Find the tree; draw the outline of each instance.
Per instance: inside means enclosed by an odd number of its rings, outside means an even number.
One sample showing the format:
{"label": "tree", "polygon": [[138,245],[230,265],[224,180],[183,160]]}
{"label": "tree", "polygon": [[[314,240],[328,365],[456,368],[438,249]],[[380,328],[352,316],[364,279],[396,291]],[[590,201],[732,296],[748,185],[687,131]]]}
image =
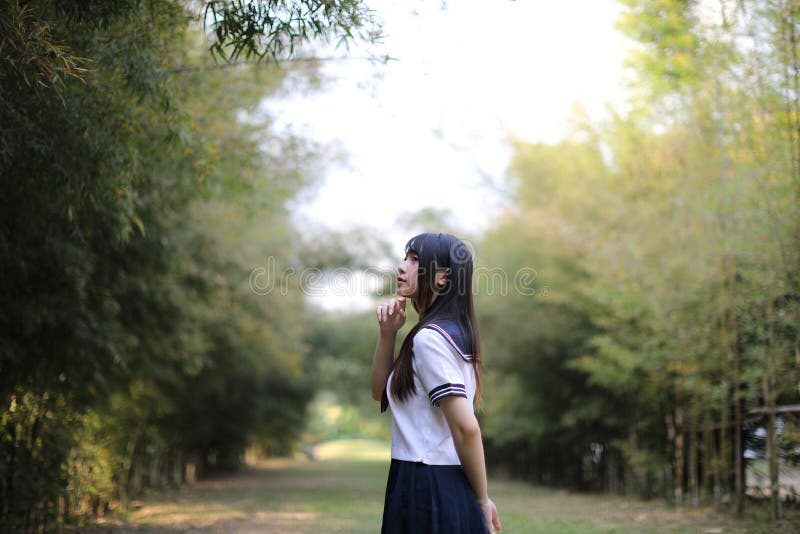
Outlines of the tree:
{"label": "tree", "polygon": [[[303,310],[296,296],[268,303],[242,286],[242,274],[257,264],[254,256],[216,256],[231,242],[222,242],[208,216],[226,217],[232,231],[252,228],[263,207],[271,208],[270,231],[260,230],[261,244],[286,259],[286,243],[294,240],[283,204],[298,190],[313,183],[301,170],[315,155],[296,139],[280,140],[280,156],[264,157],[250,131],[235,121],[235,111],[259,95],[255,79],[239,102],[222,104],[235,84],[248,76],[243,70],[221,68],[212,88],[202,73],[184,68],[194,57],[196,14],[214,12],[215,50],[226,58],[230,46],[246,55],[274,59],[307,38],[340,36],[349,39],[369,17],[362,2],[280,4],[259,2],[240,12],[241,3],[213,2],[214,10],[194,13],[197,4],[170,0],[99,2],[7,1],[0,8],[0,175],[4,191],[0,216],[0,394],[5,401],[0,424],[0,498],[3,528],[34,531],[88,508],[101,513],[103,500],[164,481],[164,471],[181,472],[187,454],[198,454],[205,463],[211,452],[231,464],[246,440],[285,437],[277,446],[285,448],[295,434],[286,430],[302,418],[309,385],[301,372],[305,348],[288,318]],[[177,435],[175,419],[188,423],[202,417],[188,400],[195,395],[220,408],[204,435]],[[212,131],[202,121],[212,108],[217,127],[227,121],[228,129]],[[235,429],[221,424],[234,413],[245,417]],[[291,406],[280,419],[271,409],[273,401]],[[241,410],[247,394],[257,399],[257,410]],[[208,436],[219,430],[231,432],[223,445]],[[238,202],[244,209],[224,208],[225,202]],[[266,31],[264,38],[253,35],[254,28]],[[294,20],[287,27],[283,9]],[[240,398],[232,396],[241,381]]]}
{"label": "tree", "polygon": [[[704,11],[700,3],[677,1],[642,2],[628,1],[619,27],[640,44],[632,56],[635,89],[626,111],[595,127],[576,115],[576,131],[556,145],[517,144],[511,168],[513,206],[497,221],[484,244],[496,259],[516,268],[538,261],[536,282],[550,286],[559,300],[486,299],[487,320],[501,369],[496,379],[507,393],[487,415],[490,439],[509,439],[509,451],[527,450],[520,462],[545,454],[551,463],[549,481],[578,485],[595,471],[577,472],[594,439],[605,453],[591,457],[604,468],[606,485],[698,505],[710,501],[723,509],[729,501],[740,514],[744,505],[745,471],[743,429],[746,415],[766,414],[773,516],[780,516],[778,468],[781,450],[776,407],[797,402],[797,246],[797,154],[797,10],[794,3],[757,2],[746,5],[723,2],[719,13]],[[567,399],[548,389],[552,383],[565,383]],[[505,412],[514,414],[515,432],[509,432]],[[576,415],[569,410],[570,399],[581,399]],[[536,465],[531,474],[541,479],[542,467]]]}

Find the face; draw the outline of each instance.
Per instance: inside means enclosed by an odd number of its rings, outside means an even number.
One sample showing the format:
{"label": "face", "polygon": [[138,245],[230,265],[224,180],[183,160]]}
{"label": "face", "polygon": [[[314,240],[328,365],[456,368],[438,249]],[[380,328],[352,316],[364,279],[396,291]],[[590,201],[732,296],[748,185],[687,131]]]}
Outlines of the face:
{"label": "face", "polygon": [[416,296],[418,283],[418,255],[414,251],[409,251],[397,268],[397,295],[413,299]]}
{"label": "face", "polygon": [[[397,271],[397,295],[413,299],[417,296],[418,286],[418,277],[419,259],[417,253],[413,251],[409,251],[399,265]],[[443,271],[437,271],[434,282],[438,285],[444,284],[446,273]]]}

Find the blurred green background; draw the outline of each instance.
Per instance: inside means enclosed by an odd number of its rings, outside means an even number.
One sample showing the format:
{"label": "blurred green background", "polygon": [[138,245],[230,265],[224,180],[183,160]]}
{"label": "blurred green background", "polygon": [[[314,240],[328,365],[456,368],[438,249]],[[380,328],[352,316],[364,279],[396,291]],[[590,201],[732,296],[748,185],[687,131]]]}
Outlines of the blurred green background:
{"label": "blurred green background", "polygon": [[[83,2],[6,0],[0,7],[0,526],[13,532],[88,522],[154,488],[165,488],[242,466],[249,459],[315,452],[314,445],[340,437],[388,439],[388,419],[369,396],[369,373],[376,332],[372,311],[328,311],[307,300],[311,279],[298,273],[360,272],[399,261],[403,244],[372,232],[368,224],[350,231],[297,228],[290,207],[315,188],[332,156],[330,147],[272,128],[272,117],[255,111],[266,96],[325,84],[314,61],[287,62],[295,45],[321,38],[369,41],[378,34],[366,5],[358,0],[296,2],[297,12],[273,2],[138,0]],[[703,1],[623,0],[617,29],[634,42],[627,65],[633,76],[630,97],[603,122],[576,110],[563,141],[548,144],[514,141],[505,182],[506,205],[481,232],[452,225],[446,210],[424,209],[397,222],[398,231],[451,231],[469,240],[477,252],[476,303],[485,361],[485,403],[480,415],[490,473],[554,487],[637,496],[687,506],[710,505],[735,515],[764,506],[773,520],[792,514],[800,500],[800,116],[800,6],[791,0],[720,1],[713,20],[698,14]],[[391,276],[374,289],[376,303],[391,293]],[[494,272],[507,286],[490,286]]]}

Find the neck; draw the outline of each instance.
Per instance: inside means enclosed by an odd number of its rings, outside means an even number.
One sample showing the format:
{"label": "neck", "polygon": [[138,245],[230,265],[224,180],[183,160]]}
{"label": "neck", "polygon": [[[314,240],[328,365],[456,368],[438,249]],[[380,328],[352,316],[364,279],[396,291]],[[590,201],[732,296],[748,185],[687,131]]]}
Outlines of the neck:
{"label": "neck", "polygon": [[415,310],[417,310],[421,320],[427,312],[433,305],[437,298],[438,294],[434,291],[431,300],[428,306],[425,310],[422,310],[418,295],[412,298],[412,301],[414,305]]}

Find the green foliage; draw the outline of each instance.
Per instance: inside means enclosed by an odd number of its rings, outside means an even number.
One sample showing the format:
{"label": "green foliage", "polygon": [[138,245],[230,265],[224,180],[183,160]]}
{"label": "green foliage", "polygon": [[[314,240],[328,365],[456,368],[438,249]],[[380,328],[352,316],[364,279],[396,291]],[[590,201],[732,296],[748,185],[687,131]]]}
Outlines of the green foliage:
{"label": "green foliage", "polygon": [[[577,112],[568,138],[555,145],[516,144],[509,177],[515,205],[497,221],[478,249],[508,272],[534,266],[536,294],[482,299],[478,306],[486,339],[489,380],[485,422],[492,461],[542,482],[662,495],[744,502],[735,490],[736,433],[750,409],[797,403],[797,357],[800,291],[800,220],[796,209],[800,185],[797,39],[800,23],[795,3],[722,4],[719,17],[691,1],[626,1],[619,28],[641,44],[631,56],[638,86],[627,112],[594,127]],[[766,427],[778,424],[766,417],[757,423]],[[594,466],[597,444],[604,452]],[[777,437],[784,447],[791,437]]]}
{"label": "green foliage", "polygon": [[699,78],[698,57],[703,37],[697,30],[698,24],[697,16],[694,12],[698,3],[694,0],[660,0],[654,1],[622,0],[619,2],[627,8],[617,22],[617,27],[626,35],[642,46],[629,56],[629,63],[644,82],[646,87],[657,92],[686,88]]}
{"label": "green foliage", "polygon": [[380,32],[372,12],[360,0],[297,0],[289,3],[273,0],[260,0],[249,2],[230,0],[213,0],[205,2],[204,18],[217,38],[211,48],[213,54],[226,60],[234,60],[243,54],[247,58],[255,57],[275,59],[294,52],[297,45],[320,38],[329,40],[333,37],[339,40],[338,45],[346,44],[355,37],[355,32],[360,31],[359,37],[366,39],[376,39]]}
{"label": "green foliage", "polygon": [[[59,43],[53,33],[52,28],[37,18],[36,6],[31,3],[27,3],[21,6],[16,2],[5,2],[0,11],[0,70],[1,77],[37,93],[57,87],[63,87],[69,77],[80,78],[86,70],[80,67],[81,59],[74,56],[66,45]],[[6,150],[4,146],[0,154],[5,154]],[[120,1],[119,5],[126,4]]]}
{"label": "green foliage", "polygon": [[0,495],[5,508],[0,523],[0,529],[8,531],[18,530],[29,525],[44,524],[53,521],[58,500],[66,482],[66,474],[64,470],[64,450],[74,443],[71,428],[76,420],[63,395],[53,395],[19,387],[8,397],[8,404],[4,406],[0,419]]}
{"label": "green foliage", "polygon": [[120,449],[115,442],[124,430],[118,427],[114,419],[107,414],[102,415],[95,411],[89,411],[76,418],[70,429],[73,433],[73,446],[70,450],[66,463],[66,486],[64,494],[68,501],[64,504],[77,516],[90,516],[99,514],[116,497],[116,484],[115,477],[121,469],[124,461],[120,453],[125,449]]}
{"label": "green foliage", "polygon": [[[584,373],[577,370],[576,363],[590,348],[590,341],[597,328],[589,318],[603,311],[593,300],[582,298],[578,291],[588,278],[582,262],[585,237],[574,224],[580,217],[597,218],[598,212],[581,193],[581,188],[600,180],[606,171],[599,153],[590,141],[578,142],[578,138],[591,139],[590,135],[576,135],[575,139],[556,146],[525,146],[519,143],[512,165],[512,178],[519,209],[510,211],[496,223],[477,246],[482,261],[477,270],[498,268],[508,280],[507,289],[489,284],[478,288],[477,308],[487,373],[485,410],[482,420],[492,463],[505,466],[512,472],[538,481],[580,486],[580,461],[574,461],[588,452],[591,443],[601,441],[609,437],[609,422],[605,418],[616,409],[614,397],[593,386]],[[527,283],[518,274],[531,272],[532,280]]]}
{"label": "green foliage", "polygon": [[[369,380],[373,354],[377,337],[377,328],[373,313],[352,313],[338,314],[317,312],[310,319],[310,328],[306,340],[310,348],[308,374],[313,377],[319,391],[313,402],[304,441],[310,444],[341,437],[357,437],[388,438],[389,421],[388,414],[380,414],[378,403],[372,399]],[[398,346],[413,323],[413,311],[407,322],[398,335]]]}
{"label": "green foliage", "polygon": [[[289,293],[255,294],[248,284],[248,275],[268,256],[286,264],[294,259],[292,248],[299,240],[288,217],[286,202],[315,183],[318,147],[297,138],[276,138],[269,133],[270,121],[256,112],[259,99],[279,88],[284,73],[277,69],[230,69],[200,72],[181,68],[198,54],[195,44],[203,39],[189,21],[196,4],[167,0],[104,2],[41,1],[0,4],[0,178],[4,192],[0,207],[0,395],[4,399],[0,435],[0,502],[3,530],[39,530],[88,514],[98,515],[112,500],[124,504],[144,487],[180,483],[186,470],[237,466],[246,445],[254,443],[271,452],[287,452],[300,436],[313,386],[305,373],[304,306],[295,283]],[[339,30],[358,20],[330,5],[325,13]]]}

